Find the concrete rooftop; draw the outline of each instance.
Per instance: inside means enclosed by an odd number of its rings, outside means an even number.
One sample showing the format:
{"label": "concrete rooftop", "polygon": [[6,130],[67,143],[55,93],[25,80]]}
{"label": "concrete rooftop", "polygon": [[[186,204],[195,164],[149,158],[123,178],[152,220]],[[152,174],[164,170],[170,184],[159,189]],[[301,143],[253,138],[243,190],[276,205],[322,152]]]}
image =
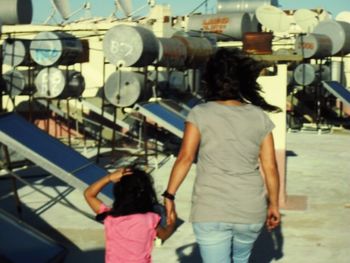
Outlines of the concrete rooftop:
{"label": "concrete rooftop", "polygon": [[[301,132],[287,134],[287,173],[286,177],[287,195],[287,207],[282,210],[283,217],[281,227],[272,233],[264,231],[256,243],[250,262],[263,263],[273,262],[290,263],[349,263],[348,255],[350,247],[350,133],[344,129],[328,134],[305,133]],[[70,263],[77,262],[104,262],[104,245],[103,226],[91,219],[92,213],[84,201],[81,190],[73,189],[60,180],[52,176],[47,176],[40,170],[31,168],[21,174],[38,188],[56,198],[53,200],[27,186],[19,184],[19,196],[22,203],[22,219],[49,236],[64,246],[68,252],[64,262]],[[179,219],[179,226],[175,233],[163,244],[155,247],[153,253],[153,263],[166,263],[197,263],[201,261],[191,226],[188,220],[190,205],[190,199],[195,167],[193,166],[187,178],[177,194],[177,208]],[[16,215],[16,208],[11,183],[3,174],[0,178],[0,207]],[[170,159],[153,172],[156,190],[159,194],[165,189],[174,158]]]}

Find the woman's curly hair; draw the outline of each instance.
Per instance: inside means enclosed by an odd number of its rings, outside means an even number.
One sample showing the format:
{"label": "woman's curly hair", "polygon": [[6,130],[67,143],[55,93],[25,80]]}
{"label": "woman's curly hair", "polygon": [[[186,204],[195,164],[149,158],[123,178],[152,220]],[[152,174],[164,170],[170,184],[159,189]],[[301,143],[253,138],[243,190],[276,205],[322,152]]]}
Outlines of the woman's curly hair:
{"label": "woman's curly hair", "polygon": [[262,69],[266,67],[264,63],[259,62],[244,54],[241,50],[234,48],[230,49],[226,48],[219,48],[215,54],[211,57],[207,63],[203,79],[205,86],[205,96],[208,101],[219,100],[228,100],[232,99],[250,103],[270,112],[277,112],[282,111],[278,107],[267,103],[261,94],[262,91],[260,86],[257,82],[257,78],[258,78]]}

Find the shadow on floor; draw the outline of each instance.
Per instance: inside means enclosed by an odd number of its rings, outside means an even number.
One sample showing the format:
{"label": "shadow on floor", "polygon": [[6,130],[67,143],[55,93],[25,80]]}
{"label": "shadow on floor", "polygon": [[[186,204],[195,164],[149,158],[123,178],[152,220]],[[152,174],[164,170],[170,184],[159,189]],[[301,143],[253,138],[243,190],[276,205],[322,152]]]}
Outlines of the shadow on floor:
{"label": "shadow on floor", "polygon": [[176,253],[178,257],[179,262],[184,263],[200,263],[202,262],[200,254],[198,245],[196,243],[192,243],[183,246],[176,249]]}
{"label": "shadow on floor", "polygon": [[283,238],[282,229],[280,225],[279,227],[274,230],[270,233],[265,227],[262,231],[260,235],[256,241],[254,245],[250,259],[249,263],[268,263],[274,260],[280,260],[283,256]]}
{"label": "shadow on floor", "polygon": [[105,250],[103,249],[99,249],[84,251],[78,249],[76,250],[69,251],[69,253],[66,257],[66,261],[65,259],[64,263],[74,263],[79,262],[90,263],[105,262]]}

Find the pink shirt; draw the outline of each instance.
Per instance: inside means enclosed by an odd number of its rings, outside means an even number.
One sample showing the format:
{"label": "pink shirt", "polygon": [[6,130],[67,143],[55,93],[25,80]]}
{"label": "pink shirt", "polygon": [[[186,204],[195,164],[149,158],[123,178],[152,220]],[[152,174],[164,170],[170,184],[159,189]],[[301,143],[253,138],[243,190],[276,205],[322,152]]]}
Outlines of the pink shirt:
{"label": "pink shirt", "polygon": [[[106,263],[151,263],[151,254],[155,237],[156,237],[156,228],[160,220],[160,216],[158,214],[151,212],[143,214],[135,214],[124,216],[120,216],[116,217],[108,216],[104,219],[106,245],[105,260]],[[103,204],[102,204],[98,213],[107,212],[110,208]]]}

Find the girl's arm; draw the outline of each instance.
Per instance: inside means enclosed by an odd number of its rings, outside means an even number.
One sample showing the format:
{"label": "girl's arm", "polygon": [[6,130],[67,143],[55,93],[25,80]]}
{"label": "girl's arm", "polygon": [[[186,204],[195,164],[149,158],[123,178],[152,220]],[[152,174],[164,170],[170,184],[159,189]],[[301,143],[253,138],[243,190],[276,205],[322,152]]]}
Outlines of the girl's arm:
{"label": "girl's arm", "polygon": [[[168,193],[174,196],[177,190],[185,178],[189,170],[196,155],[200,140],[200,133],[197,127],[193,124],[187,121],[185,125],[184,135],[182,140],[182,144],[177,158],[172,169],[167,188]],[[171,214],[175,211],[175,205],[174,201],[168,198],[164,198],[165,205],[167,214],[167,218],[171,218]]]}
{"label": "girl's arm", "polygon": [[260,158],[262,167],[265,177],[269,203],[268,209],[267,220],[266,224],[268,229],[270,230],[278,226],[280,222],[281,218],[279,210],[279,176],[277,166],[273,136],[271,132],[264,138],[261,146],[260,153]]}
{"label": "girl's arm", "polygon": [[132,174],[131,170],[123,168],[121,168],[101,178],[95,182],[85,189],[84,194],[85,199],[91,208],[96,214],[99,212],[100,206],[102,202],[101,200],[97,198],[97,196],[104,186],[111,182],[115,183],[120,181],[120,180],[124,175],[128,175]]}

